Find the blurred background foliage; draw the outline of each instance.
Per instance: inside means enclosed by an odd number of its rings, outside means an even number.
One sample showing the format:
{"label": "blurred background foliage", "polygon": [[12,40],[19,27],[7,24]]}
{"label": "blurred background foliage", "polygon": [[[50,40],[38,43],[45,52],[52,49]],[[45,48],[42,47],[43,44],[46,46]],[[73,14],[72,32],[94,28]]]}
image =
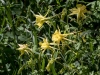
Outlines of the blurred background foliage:
{"label": "blurred background foliage", "polygon": [[[100,75],[100,26],[100,0],[90,0],[92,1],[86,0],[0,0],[0,75]],[[53,54],[53,58],[61,57],[60,58],[62,59],[56,59],[54,62],[56,63],[51,65],[55,66],[50,68],[52,69],[48,72],[45,67],[49,63],[48,61],[52,52],[48,52],[43,55],[42,55],[38,48],[39,48],[38,42],[42,39],[40,38],[47,37],[51,42],[51,37],[53,32],[57,29],[58,25],[62,32],[65,32],[69,33],[75,31],[80,31],[80,33],[69,37],[71,40],[75,39],[76,43],[74,43],[66,42],[68,46],[63,48],[59,48],[61,49],[59,52],[59,50],[54,53]],[[50,22],[51,27],[47,26],[49,25],[44,24],[44,27],[39,30],[34,24],[35,24],[35,18],[34,14],[39,14],[45,15],[49,8],[51,10],[47,16],[54,16],[58,14],[59,15],[55,17],[50,20],[51,24]],[[71,13],[69,9],[75,8],[77,4],[82,4],[86,6],[89,12],[84,15],[86,15],[86,19],[85,19],[79,23],[77,23],[76,19],[76,15],[70,16],[68,15]],[[34,54],[33,56],[25,54],[21,57],[19,57],[20,53],[17,49],[19,47],[18,44],[25,44],[27,43],[32,50]]]}

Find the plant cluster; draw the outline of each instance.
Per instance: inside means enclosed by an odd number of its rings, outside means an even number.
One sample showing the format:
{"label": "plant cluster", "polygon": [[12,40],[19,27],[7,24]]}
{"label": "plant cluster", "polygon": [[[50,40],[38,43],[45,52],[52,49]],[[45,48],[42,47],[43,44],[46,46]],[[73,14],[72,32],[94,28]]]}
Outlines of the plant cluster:
{"label": "plant cluster", "polygon": [[24,0],[15,0],[17,1],[12,0],[8,0],[8,1],[4,0],[0,0],[0,59],[0,74],[3,75],[99,75],[100,73],[100,24],[99,26],[100,20],[100,1],[98,0],[88,2],[87,0],[35,0],[28,0],[30,1]]}

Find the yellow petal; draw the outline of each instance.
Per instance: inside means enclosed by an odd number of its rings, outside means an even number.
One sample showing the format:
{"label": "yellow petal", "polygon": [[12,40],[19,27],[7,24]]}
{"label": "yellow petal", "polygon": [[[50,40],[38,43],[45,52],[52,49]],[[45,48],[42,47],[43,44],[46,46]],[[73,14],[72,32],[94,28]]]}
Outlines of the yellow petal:
{"label": "yellow petal", "polygon": [[42,42],[39,42],[39,45],[42,45]]}

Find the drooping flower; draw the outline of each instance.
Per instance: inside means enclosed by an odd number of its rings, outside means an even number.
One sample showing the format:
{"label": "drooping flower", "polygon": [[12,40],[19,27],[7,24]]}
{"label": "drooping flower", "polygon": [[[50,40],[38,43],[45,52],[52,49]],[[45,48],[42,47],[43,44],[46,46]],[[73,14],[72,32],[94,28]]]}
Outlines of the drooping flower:
{"label": "drooping flower", "polygon": [[56,30],[52,36],[52,40],[53,42],[58,44],[59,46],[60,42],[64,42],[62,41],[67,40],[72,41],[66,38],[66,37],[71,34],[74,34],[76,32],[67,34],[61,34],[60,29],[58,30]]}
{"label": "drooping flower", "polygon": [[27,44],[18,44],[19,46],[20,47],[16,49],[19,50],[21,54],[19,55],[21,56],[26,52],[28,55],[29,51],[30,50],[31,50],[28,46]]}
{"label": "drooping flower", "polygon": [[66,8],[64,8],[61,13],[61,20],[64,20],[65,17],[67,12]]}
{"label": "drooping flower", "polygon": [[77,4],[76,7],[77,8],[73,8],[69,10],[73,13],[69,14],[70,15],[77,15],[77,23],[81,18],[82,20],[86,18],[85,13],[87,13],[87,11],[86,6],[81,4]]}
{"label": "drooping flower", "polygon": [[53,58],[54,57],[50,58],[46,67],[46,70],[49,72],[52,65],[56,60],[60,58],[61,57]]}
{"label": "drooping flower", "polygon": [[51,58],[48,63],[46,67],[46,69],[49,73],[51,65],[55,62],[56,59],[52,58]]}
{"label": "drooping flower", "polygon": [[51,18],[44,16],[43,17],[40,13],[39,15],[35,15],[36,19],[36,21],[35,26],[36,24],[39,28],[43,26],[42,25],[45,23],[48,23],[48,20]]}

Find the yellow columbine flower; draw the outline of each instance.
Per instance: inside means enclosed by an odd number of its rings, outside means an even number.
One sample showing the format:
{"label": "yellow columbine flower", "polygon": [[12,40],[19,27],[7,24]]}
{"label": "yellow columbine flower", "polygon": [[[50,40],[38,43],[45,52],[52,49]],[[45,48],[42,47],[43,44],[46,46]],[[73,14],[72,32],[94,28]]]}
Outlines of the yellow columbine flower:
{"label": "yellow columbine flower", "polygon": [[88,12],[87,11],[86,6],[81,4],[77,4],[76,7],[78,8],[73,8],[69,10],[72,12],[70,15],[77,15],[77,23],[82,17],[82,20],[86,18],[87,17],[83,14]]}
{"label": "yellow columbine flower", "polygon": [[50,44],[48,43],[47,39],[43,39],[43,42],[41,42],[38,44],[42,47],[40,48],[45,50],[49,48],[50,48]]}
{"label": "yellow columbine flower", "polygon": [[21,52],[20,56],[22,56],[26,51],[27,55],[30,49],[31,51],[30,47],[29,49],[27,44],[18,44],[19,46],[20,47],[16,49],[19,50]]}
{"label": "yellow columbine flower", "polygon": [[36,26],[37,24],[39,28],[42,27],[43,24],[49,22],[46,20],[50,19],[45,17],[47,16],[42,16],[40,13],[39,15],[35,15],[36,19]]}
{"label": "yellow columbine flower", "polygon": [[69,34],[61,34],[60,29],[58,30],[56,30],[52,36],[52,41],[59,44],[60,42],[61,41],[65,39],[65,37]]}
{"label": "yellow columbine flower", "polygon": [[58,44],[59,46],[60,42],[64,42],[62,41],[67,40],[72,41],[70,40],[65,38],[69,35],[71,34],[75,34],[73,33],[65,34],[61,34],[60,29],[58,30],[56,30],[52,36],[52,40],[53,42]]}
{"label": "yellow columbine flower", "polygon": [[44,53],[46,49],[55,49],[49,45],[57,45],[53,43],[49,43],[46,37],[46,39],[43,38],[43,42],[39,42],[40,48],[41,46],[41,50],[43,50],[43,54]]}

